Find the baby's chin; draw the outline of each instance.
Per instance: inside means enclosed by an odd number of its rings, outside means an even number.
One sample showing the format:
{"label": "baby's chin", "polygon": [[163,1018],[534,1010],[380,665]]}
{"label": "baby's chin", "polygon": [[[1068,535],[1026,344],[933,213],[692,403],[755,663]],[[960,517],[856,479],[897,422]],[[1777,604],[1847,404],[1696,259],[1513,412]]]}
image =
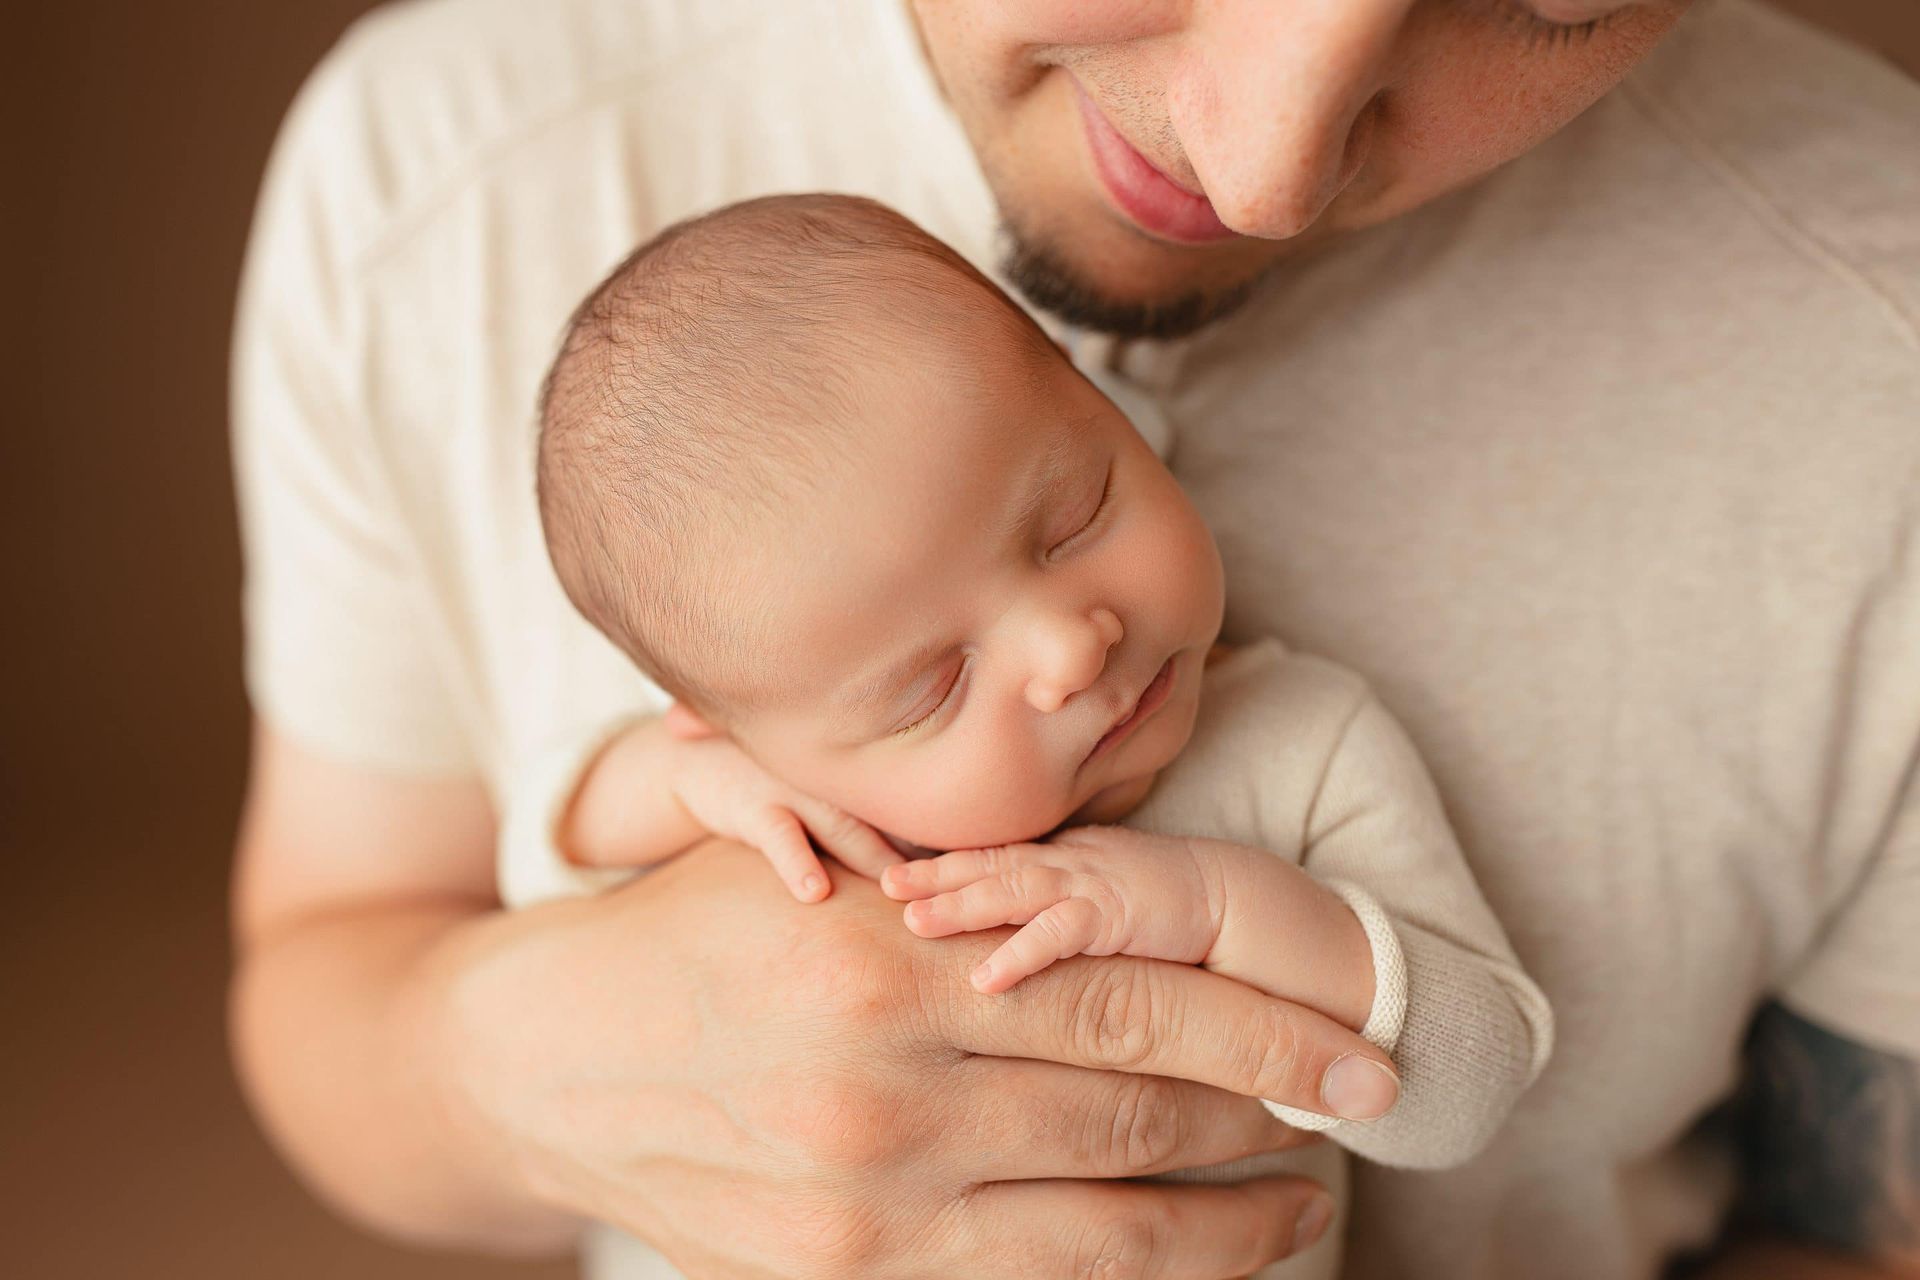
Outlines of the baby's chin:
{"label": "baby's chin", "polygon": [[[1061,828],[1072,826],[1113,824],[1120,821],[1146,798],[1158,775],[1151,772],[1111,784],[1097,792],[1068,814],[1043,823],[1037,821],[1022,828],[967,826],[937,832],[927,831],[906,835],[888,832],[885,837],[901,852],[911,857],[934,856],[941,852],[955,849],[991,847],[1042,840]],[[930,844],[914,839],[915,835],[935,837],[940,842]]]}
{"label": "baby's chin", "polygon": [[1158,776],[1157,772],[1151,772],[1112,784],[1097,792],[1069,816],[1062,825],[1099,825],[1117,823],[1140,805],[1151,790]]}

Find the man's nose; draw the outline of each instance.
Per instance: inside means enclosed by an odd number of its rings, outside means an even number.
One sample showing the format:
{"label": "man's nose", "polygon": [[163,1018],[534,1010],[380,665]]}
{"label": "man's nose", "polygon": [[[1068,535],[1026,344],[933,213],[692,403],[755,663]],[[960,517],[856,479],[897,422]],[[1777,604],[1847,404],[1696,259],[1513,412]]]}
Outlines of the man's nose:
{"label": "man's nose", "polygon": [[1070,698],[1093,684],[1104,670],[1107,654],[1125,632],[1116,614],[1104,607],[1085,611],[1048,614],[1034,620],[1030,640],[1033,647],[1031,674],[1026,687],[1027,702],[1042,713],[1057,712]]}
{"label": "man's nose", "polygon": [[1384,84],[1391,53],[1413,0],[1223,0],[1200,9],[1169,86],[1168,111],[1187,157],[1222,223],[1244,235],[1283,239],[1305,230],[1349,181],[1364,154],[1372,124],[1368,105]]}

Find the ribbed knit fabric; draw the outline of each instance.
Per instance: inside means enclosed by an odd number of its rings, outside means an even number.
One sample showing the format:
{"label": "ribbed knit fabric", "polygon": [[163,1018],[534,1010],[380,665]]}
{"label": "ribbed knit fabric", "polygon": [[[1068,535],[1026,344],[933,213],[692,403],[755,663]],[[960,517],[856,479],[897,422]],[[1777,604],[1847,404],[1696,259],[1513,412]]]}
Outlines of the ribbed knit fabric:
{"label": "ribbed knit fabric", "polygon": [[1403,732],[1359,677],[1329,661],[1290,652],[1272,639],[1245,646],[1209,667],[1193,738],[1127,825],[1172,834],[1212,837],[1261,847],[1300,865],[1353,906],[1374,947],[1376,999],[1363,1034],[1392,1053],[1402,1079],[1401,1101],[1386,1118],[1368,1123],[1338,1121],[1289,1108],[1273,1107],[1288,1122],[1324,1130],[1340,1145],[1371,1160],[1404,1167],[1440,1168],[1465,1162],[1483,1148],[1552,1052],[1552,1017],[1545,998],[1521,969],[1497,920],[1481,895],[1447,821],[1435,788]]}

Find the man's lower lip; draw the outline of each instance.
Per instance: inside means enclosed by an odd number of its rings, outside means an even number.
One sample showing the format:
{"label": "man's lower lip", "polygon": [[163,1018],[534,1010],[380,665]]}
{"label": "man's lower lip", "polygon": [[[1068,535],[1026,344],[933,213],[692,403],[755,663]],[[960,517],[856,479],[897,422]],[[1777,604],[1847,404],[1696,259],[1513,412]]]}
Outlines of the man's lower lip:
{"label": "man's lower lip", "polygon": [[1128,718],[1108,731],[1097,743],[1086,759],[1090,762],[1116,746],[1156,712],[1165,702],[1170,692],[1174,674],[1173,665],[1174,659],[1169,657],[1144,690]]}
{"label": "man's lower lip", "polygon": [[1181,189],[1152,166],[1108,121],[1076,81],[1072,87],[1081,116],[1093,166],[1107,194],[1122,214],[1148,233],[1176,242],[1202,244],[1232,237],[1238,234],[1226,227],[1206,198]]}

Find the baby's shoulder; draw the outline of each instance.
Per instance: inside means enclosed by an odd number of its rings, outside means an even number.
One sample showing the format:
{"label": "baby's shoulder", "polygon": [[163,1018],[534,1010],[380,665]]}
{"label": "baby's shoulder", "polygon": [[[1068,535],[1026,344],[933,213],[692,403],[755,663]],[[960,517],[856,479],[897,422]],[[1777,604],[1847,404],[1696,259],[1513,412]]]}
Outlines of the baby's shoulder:
{"label": "baby's shoulder", "polygon": [[1318,741],[1326,738],[1329,751],[1353,716],[1376,699],[1367,681],[1357,672],[1329,659],[1291,649],[1276,637],[1265,637],[1235,646],[1215,646],[1204,671],[1195,738],[1203,731],[1237,737],[1275,735]]}
{"label": "baby's shoulder", "polygon": [[1349,726],[1375,699],[1366,681],[1350,669],[1319,657],[1291,650],[1276,639],[1264,639],[1211,653],[1203,675],[1198,712],[1188,744],[1128,823],[1154,830],[1227,839],[1268,848],[1284,857],[1297,857],[1308,819]]}

